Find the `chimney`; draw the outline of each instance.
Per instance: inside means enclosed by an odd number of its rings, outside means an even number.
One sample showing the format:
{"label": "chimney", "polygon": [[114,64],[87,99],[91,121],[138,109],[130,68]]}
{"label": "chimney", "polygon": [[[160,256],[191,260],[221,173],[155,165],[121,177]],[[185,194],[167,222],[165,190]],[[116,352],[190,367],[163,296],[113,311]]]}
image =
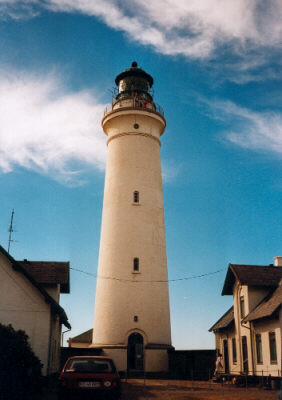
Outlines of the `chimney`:
{"label": "chimney", "polygon": [[282,266],[282,256],[277,256],[275,257],[274,258],[274,266]]}

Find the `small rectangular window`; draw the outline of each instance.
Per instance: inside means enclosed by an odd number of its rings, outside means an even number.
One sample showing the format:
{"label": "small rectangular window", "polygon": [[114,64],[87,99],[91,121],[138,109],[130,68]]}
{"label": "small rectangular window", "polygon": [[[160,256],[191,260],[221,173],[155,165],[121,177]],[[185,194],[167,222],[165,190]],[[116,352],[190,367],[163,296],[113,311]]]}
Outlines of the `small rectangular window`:
{"label": "small rectangular window", "polygon": [[134,191],[133,196],[133,202],[135,203],[139,203],[139,192],[138,191]]}
{"label": "small rectangular window", "polygon": [[256,352],[257,360],[257,364],[261,364],[263,363],[262,352],[262,345],[261,334],[257,334],[255,335],[256,347]]}
{"label": "small rectangular window", "polygon": [[236,364],[237,362],[237,355],[236,340],[235,338],[232,338],[232,352],[233,360],[233,364]]}
{"label": "small rectangular window", "polygon": [[133,261],[133,270],[136,271],[134,272],[139,271],[139,258],[134,258]]}
{"label": "small rectangular window", "polygon": [[134,317],[134,322],[138,322],[138,316],[136,314]]}
{"label": "small rectangular window", "polygon": [[269,332],[269,339],[270,355],[270,359],[271,363],[277,363],[277,356],[276,343],[276,339],[275,332]]}
{"label": "small rectangular window", "polygon": [[245,305],[244,296],[241,296],[240,299],[240,308],[241,318],[242,320],[245,316]]}

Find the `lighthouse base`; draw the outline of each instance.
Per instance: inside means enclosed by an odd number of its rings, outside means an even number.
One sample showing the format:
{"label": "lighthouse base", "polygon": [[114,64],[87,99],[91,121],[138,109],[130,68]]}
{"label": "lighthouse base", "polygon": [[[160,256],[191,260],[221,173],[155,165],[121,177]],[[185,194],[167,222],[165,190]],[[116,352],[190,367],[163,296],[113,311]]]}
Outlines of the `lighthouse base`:
{"label": "lighthouse base", "polygon": [[[97,347],[101,348],[103,352],[102,355],[107,356],[113,359],[117,368],[121,372],[132,371],[136,372],[141,371],[146,372],[161,373],[168,372],[169,367],[168,364],[168,350],[174,348],[169,345],[157,345],[153,344],[146,346],[142,353],[132,354],[130,350],[127,346],[119,345],[114,346],[112,345],[101,345]],[[93,343],[91,347],[96,347]],[[136,356],[136,359],[132,358]]]}

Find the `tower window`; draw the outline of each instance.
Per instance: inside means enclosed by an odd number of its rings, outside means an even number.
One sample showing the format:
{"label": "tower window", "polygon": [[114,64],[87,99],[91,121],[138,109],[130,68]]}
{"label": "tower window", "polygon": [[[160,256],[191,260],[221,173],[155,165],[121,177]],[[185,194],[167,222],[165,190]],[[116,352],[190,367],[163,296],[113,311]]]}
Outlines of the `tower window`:
{"label": "tower window", "polygon": [[134,317],[134,322],[138,322],[138,316],[136,314]]}
{"label": "tower window", "polygon": [[133,196],[133,202],[135,203],[139,203],[139,192],[138,191],[134,191]]}
{"label": "tower window", "polygon": [[133,261],[133,270],[135,271],[139,271],[139,258],[134,258]]}

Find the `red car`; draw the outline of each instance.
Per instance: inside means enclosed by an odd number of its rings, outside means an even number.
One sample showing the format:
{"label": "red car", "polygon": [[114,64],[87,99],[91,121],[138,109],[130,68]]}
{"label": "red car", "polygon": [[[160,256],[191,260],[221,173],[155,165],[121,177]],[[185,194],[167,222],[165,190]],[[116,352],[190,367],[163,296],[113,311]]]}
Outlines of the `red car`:
{"label": "red car", "polygon": [[59,399],[68,399],[73,396],[79,398],[90,395],[93,398],[99,397],[117,399],[121,396],[121,385],[120,378],[112,359],[106,357],[96,356],[75,356],[73,357],[69,357],[59,377]]}

